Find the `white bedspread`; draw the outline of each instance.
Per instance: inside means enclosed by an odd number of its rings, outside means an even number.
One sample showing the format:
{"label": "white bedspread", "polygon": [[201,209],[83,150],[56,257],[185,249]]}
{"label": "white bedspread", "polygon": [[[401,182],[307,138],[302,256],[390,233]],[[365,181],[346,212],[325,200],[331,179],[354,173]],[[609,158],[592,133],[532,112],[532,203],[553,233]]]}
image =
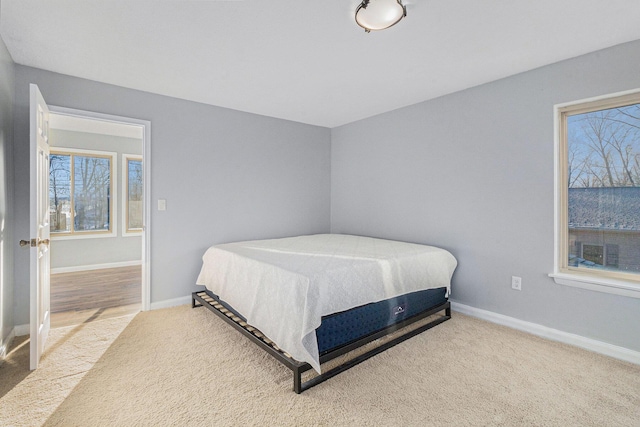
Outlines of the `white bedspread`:
{"label": "white bedspread", "polygon": [[203,285],[237,310],[254,326],[297,360],[307,362],[319,373],[320,368],[315,329],[320,326],[322,316],[424,289],[446,287],[449,293],[451,277],[457,265],[456,259],[448,251],[434,247],[351,235],[324,234],[287,238],[222,244],[209,248],[203,257],[203,266],[196,284]]}

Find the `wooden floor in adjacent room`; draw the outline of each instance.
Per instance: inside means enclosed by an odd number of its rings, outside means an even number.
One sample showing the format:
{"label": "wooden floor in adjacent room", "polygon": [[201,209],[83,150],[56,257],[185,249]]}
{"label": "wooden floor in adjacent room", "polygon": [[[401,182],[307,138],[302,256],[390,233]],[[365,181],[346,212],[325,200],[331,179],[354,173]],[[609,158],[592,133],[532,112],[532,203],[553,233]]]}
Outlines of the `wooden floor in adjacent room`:
{"label": "wooden floor in adjacent room", "polygon": [[141,306],[141,286],[142,266],[131,266],[108,269],[92,270],[78,272],[51,274],[51,327],[59,327],[73,325],[110,317],[116,317],[137,312]]}

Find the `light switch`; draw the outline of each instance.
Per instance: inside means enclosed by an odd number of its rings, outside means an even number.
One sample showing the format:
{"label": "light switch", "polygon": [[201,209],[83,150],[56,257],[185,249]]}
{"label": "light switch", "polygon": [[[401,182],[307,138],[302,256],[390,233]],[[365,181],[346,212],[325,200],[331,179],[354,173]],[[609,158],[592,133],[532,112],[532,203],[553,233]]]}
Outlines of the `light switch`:
{"label": "light switch", "polygon": [[164,199],[158,199],[158,211],[165,211],[166,209],[166,200]]}

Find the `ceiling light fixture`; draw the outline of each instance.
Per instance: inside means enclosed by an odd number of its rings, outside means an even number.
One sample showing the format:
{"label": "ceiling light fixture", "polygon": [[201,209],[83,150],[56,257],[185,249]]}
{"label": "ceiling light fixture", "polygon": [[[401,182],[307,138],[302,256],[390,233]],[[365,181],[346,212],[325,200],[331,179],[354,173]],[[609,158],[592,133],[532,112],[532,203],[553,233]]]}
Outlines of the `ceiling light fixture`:
{"label": "ceiling light fixture", "polygon": [[356,23],[367,32],[381,30],[388,28],[398,23],[402,18],[406,16],[406,7],[402,4],[401,0],[363,0],[356,10],[355,15]]}

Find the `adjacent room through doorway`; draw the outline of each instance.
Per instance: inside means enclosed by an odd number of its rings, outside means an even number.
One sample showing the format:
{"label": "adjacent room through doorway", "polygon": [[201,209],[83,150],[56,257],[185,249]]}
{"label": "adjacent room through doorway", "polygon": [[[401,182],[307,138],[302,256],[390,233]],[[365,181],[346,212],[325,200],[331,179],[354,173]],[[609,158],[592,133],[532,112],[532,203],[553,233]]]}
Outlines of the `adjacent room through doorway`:
{"label": "adjacent room through doorway", "polygon": [[107,317],[119,316],[140,311],[142,307],[142,286],[144,177],[143,166],[144,127],[142,126],[73,115],[52,113],[50,121],[50,140],[49,211],[51,231],[51,327],[69,326]]}

